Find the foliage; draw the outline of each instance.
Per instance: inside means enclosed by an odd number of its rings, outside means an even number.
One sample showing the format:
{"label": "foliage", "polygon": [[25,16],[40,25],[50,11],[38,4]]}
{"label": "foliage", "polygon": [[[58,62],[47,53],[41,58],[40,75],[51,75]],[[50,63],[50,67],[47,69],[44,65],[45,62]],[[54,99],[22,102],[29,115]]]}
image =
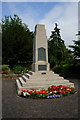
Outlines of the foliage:
{"label": "foliage", "polygon": [[29,69],[25,66],[24,66],[17,64],[19,65],[14,65],[13,69],[10,69],[10,66],[5,64],[4,65],[0,65],[0,73],[5,74],[9,73],[10,74],[15,74],[13,73],[18,74],[23,74],[29,72]]}
{"label": "foliage", "polygon": [[73,43],[74,41],[74,45],[69,45],[69,47],[73,48],[73,51],[71,51],[74,55],[75,60],[76,59],[80,59],[80,41],[79,40],[77,41],[74,40]]}
{"label": "foliage", "polygon": [[14,73],[19,74],[21,74],[24,69],[25,68],[20,65],[15,65],[13,69],[14,71]]}
{"label": "foliage", "polygon": [[49,61],[51,65],[51,69],[52,68],[56,65],[59,65],[62,61],[66,59],[68,54],[68,50],[67,50],[63,40],[61,38],[60,34],[60,30],[57,26],[57,24],[55,24],[54,32],[53,30],[52,33],[48,42],[48,46],[49,56]]}
{"label": "foliage", "polygon": [[66,96],[72,94],[76,92],[75,89],[76,88],[65,86],[59,85],[57,86],[53,85],[49,87],[47,88],[49,89],[37,90],[33,90],[35,89],[29,90],[22,90],[21,95],[25,97],[38,98],[56,98],[57,97],[58,98],[64,96]]}
{"label": "foliage", "polygon": [[27,68],[25,67],[22,72],[22,74],[27,73],[29,72],[29,68]]}
{"label": "foliage", "polygon": [[63,64],[58,65],[54,67],[53,66],[53,70],[54,72],[59,74],[62,75],[76,74],[80,74],[80,61],[76,62],[78,61],[73,61],[72,63],[68,63],[66,62]]}
{"label": "foliage", "polygon": [[[74,43],[74,45],[69,45],[69,47],[73,48],[73,50],[71,49],[72,50],[66,49],[64,49],[64,52],[66,56],[64,60],[60,61],[60,63],[59,64],[54,66],[53,69],[53,71],[61,75],[67,76],[67,75],[71,74],[75,74],[76,75],[80,74],[80,41],[79,40],[77,41],[73,41]],[[53,62],[54,64],[54,59]],[[57,60],[56,58],[55,60]]]}
{"label": "foliage", "polygon": [[58,66],[53,67],[53,71],[56,73],[59,73],[57,74],[61,73],[62,69],[62,66],[60,65],[56,65]]}
{"label": "foliage", "polygon": [[12,65],[19,63],[25,63],[27,64],[28,62],[32,62],[32,49],[33,41],[32,43],[33,37],[33,32],[30,32],[30,31],[27,25],[21,22],[23,21],[16,15],[15,14],[13,18],[10,16],[5,16],[5,19],[3,19],[2,24],[2,47],[3,55],[2,53],[3,61],[2,59],[3,64],[7,64]]}
{"label": "foliage", "polygon": [[62,69],[61,73],[64,74],[69,73],[67,74],[71,73],[71,71],[73,67],[73,65],[69,64],[64,64],[62,67]]}
{"label": "foliage", "polygon": [[13,70],[15,74],[23,74],[29,72],[29,69],[28,68],[21,65],[14,65]]}
{"label": "foliage", "polygon": [[9,65],[3,64],[5,65],[0,65],[0,73],[5,74],[9,73],[10,70]]}
{"label": "foliage", "polygon": [[[77,73],[80,73],[80,40],[75,40],[77,41],[73,40],[74,44],[75,45],[70,45],[68,46],[74,50],[71,50],[71,52],[73,55],[73,62],[72,63],[75,69],[74,71]],[[80,35],[80,31],[79,30],[77,35]],[[73,69],[73,68],[72,67],[72,69]]]}
{"label": "foliage", "polygon": [[8,70],[9,70],[9,65],[4,65],[6,64],[2,65],[2,69],[3,71]]}

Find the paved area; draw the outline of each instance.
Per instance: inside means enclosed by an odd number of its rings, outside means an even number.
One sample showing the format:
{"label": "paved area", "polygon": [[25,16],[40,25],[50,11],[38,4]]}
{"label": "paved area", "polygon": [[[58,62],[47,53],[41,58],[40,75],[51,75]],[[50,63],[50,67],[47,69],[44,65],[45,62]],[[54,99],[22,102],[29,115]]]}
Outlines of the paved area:
{"label": "paved area", "polygon": [[2,117],[2,77],[0,73],[0,120]]}
{"label": "paved area", "polygon": [[[61,97],[63,98],[47,99],[36,99],[24,98],[17,96],[16,91],[16,83],[14,79],[13,80],[11,79],[3,79],[2,84],[3,85],[2,88],[2,96],[3,94],[2,101],[2,117],[5,118],[45,118],[43,119],[48,118],[78,118],[78,93],[73,94],[69,96]],[[78,80],[72,79],[74,80],[70,80],[73,81],[75,84],[77,90],[78,88]]]}

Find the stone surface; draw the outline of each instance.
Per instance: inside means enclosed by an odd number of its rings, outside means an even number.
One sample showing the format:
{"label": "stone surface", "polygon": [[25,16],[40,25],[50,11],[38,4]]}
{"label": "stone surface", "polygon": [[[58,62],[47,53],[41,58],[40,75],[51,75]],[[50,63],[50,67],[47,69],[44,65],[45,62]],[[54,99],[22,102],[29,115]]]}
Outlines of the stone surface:
{"label": "stone surface", "polygon": [[43,71],[41,70],[45,71],[43,70],[49,71],[48,55],[48,47],[46,33],[45,26],[43,25],[37,24],[35,28],[34,38],[33,43],[33,60],[32,71],[36,71],[34,72],[39,71]]}
{"label": "stone surface", "polygon": [[60,85],[68,86],[73,87],[74,87],[74,83],[69,82],[69,80],[65,79],[64,78],[59,76],[60,75],[53,73],[55,72],[50,71],[46,71],[44,72],[40,71],[38,72],[30,72],[25,74],[21,77],[20,77],[16,80],[17,84],[18,95],[19,94],[20,95],[21,90],[26,89],[34,89],[39,90],[45,88],[43,89],[47,89],[49,86],[53,85],[57,85],[55,86]]}

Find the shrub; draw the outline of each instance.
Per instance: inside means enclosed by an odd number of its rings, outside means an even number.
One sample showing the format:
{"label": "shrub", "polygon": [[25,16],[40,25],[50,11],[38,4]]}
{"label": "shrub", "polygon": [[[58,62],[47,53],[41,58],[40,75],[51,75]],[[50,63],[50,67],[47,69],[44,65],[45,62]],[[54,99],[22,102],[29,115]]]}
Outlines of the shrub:
{"label": "shrub", "polygon": [[80,74],[80,63],[78,63],[74,65],[74,71],[76,74]]}
{"label": "shrub", "polygon": [[53,70],[55,73],[62,74],[67,74],[73,72],[74,70],[73,64],[62,64],[64,65],[59,65],[54,67]]}
{"label": "shrub", "polygon": [[24,73],[28,73],[29,72],[28,68],[25,67],[22,72],[24,75]]}
{"label": "shrub", "polygon": [[62,66],[62,70],[61,73],[66,75],[73,74],[75,73],[75,69],[76,70],[74,65],[72,64],[65,64]]}
{"label": "shrub", "polygon": [[2,65],[2,71],[4,71],[9,70],[9,65]]}
{"label": "shrub", "polygon": [[9,69],[9,65],[0,65],[0,73],[5,74],[9,73],[10,67]]}
{"label": "shrub", "polygon": [[56,66],[53,68],[53,70],[56,74],[57,73],[61,73],[62,69],[62,66],[60,65]]}
{"label": "shrub", "polygon": [[74,66],[80,68],[80,63],[78,63]]}
{"label": "shrub", "polygon": [[24,69],[25,68],[20,65],[15,65],[13,69],[14,71],[14,73],[19,74],[21,74]]}
{"label": "shrub", "polygon": [[70,72],[70,67],[72,66],[68,64],[64,64],[62,67],[62,69],[61,73],[65,74]]}

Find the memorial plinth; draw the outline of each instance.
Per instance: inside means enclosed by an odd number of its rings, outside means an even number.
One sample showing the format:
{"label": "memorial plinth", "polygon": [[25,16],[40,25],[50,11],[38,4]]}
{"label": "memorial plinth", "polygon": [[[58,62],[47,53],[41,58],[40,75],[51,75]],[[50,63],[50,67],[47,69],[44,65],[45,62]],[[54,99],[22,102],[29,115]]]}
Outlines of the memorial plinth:
{"label": "memorial plinth", "polygon": [[48,62],[48,46],[45,27],[44,25],[37,24],[35,27],[34,37],[33,42],[33,58],[32,71],[28,72],[30,73],[26,73],[21,77],[20,77],[16,80],[18,93],[19,95],[21,92],[21,90],[28,89],[35,89],[39,90],[40,89],[47,88],[52,85],[61,85],[74,87],[74,83],[69,82],[69,80],[63,79],[65,78],[58,76],[60,75],[53,73],[55,72],[50,71],[50,67],[48,66],[50,66]]}
{"label": "memorial plinth", "polygon": [[36,72],[37,71],[49,71],[48,55],[48,48],[47,39],[45,27],[44,25],[39,25],[39,24],[35,26],[35,29],[33,43],[33,60],[32,71]]}

